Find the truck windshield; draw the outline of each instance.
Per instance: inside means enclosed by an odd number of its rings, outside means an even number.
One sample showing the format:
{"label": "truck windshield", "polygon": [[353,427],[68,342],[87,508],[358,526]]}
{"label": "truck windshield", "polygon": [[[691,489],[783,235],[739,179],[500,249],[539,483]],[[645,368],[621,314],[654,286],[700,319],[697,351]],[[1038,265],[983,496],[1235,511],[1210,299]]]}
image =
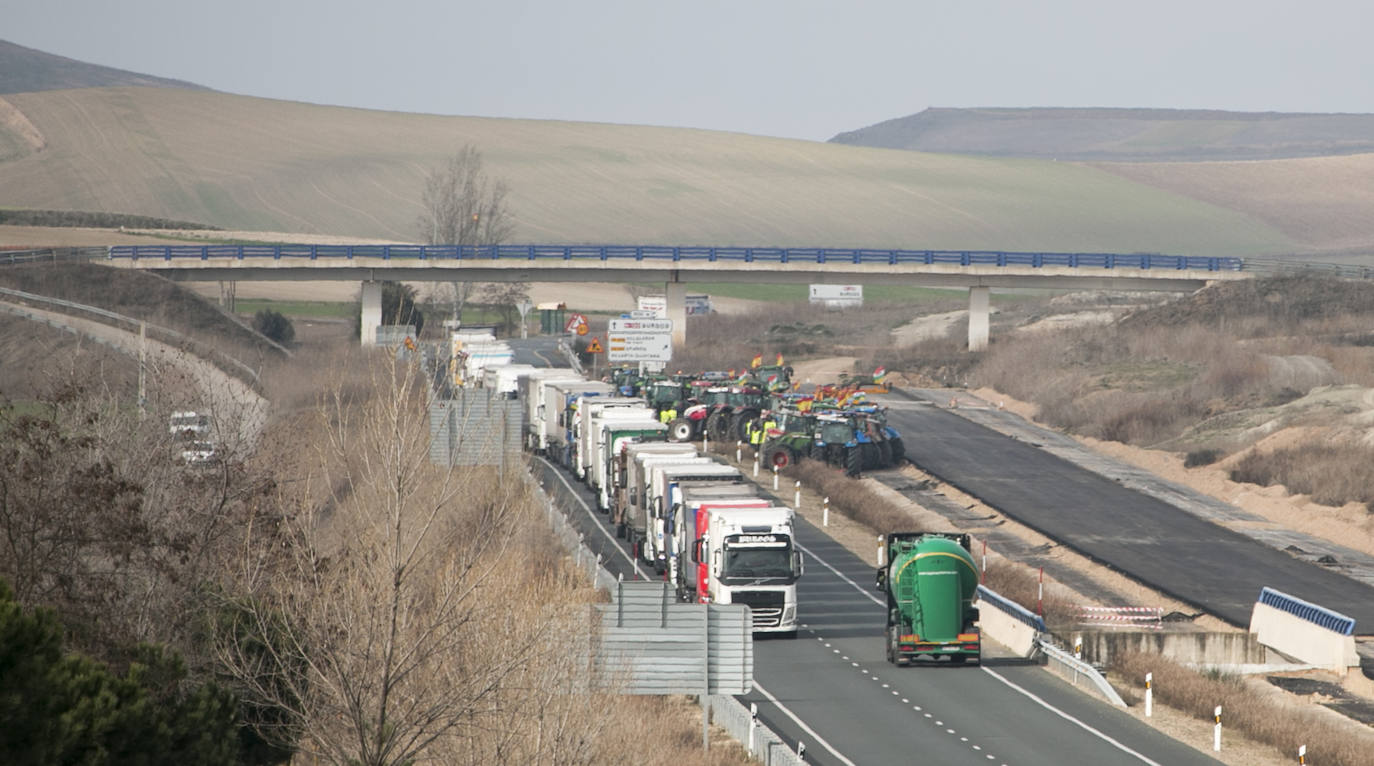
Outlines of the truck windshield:
{"label": "truck windshield", "polygon": [[730,539],[726,539],[722,576],[727,579],[742,578],[746,579],[765,578],[789,578],[793,576],[790,540],[781,535],[774,536],[778,541],[764,543],[746,542],[737,542]]}

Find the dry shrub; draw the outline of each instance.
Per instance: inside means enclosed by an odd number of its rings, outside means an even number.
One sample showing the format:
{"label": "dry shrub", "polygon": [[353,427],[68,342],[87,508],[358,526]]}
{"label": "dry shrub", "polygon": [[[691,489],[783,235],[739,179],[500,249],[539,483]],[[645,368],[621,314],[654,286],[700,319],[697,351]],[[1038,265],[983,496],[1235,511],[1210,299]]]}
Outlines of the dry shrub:
{"label": "dry shrub", "polygon": [[829,498],[832,509],[881,533],[892,531],[912,531],[913,522],[909,515],[873,490],[861,480],[848,477],[844,472],[823,463],[804,458],[781,473],[788,478],[801,481],[804,486],[818,494]]}
{"label": "dry shrub", "polygon": [[1039,574],[1032,568],[1003,559],[990,561],[984,572],[983,584],[1000,595],[1019,604],[1034,613],[1041,613],[1051,633],[1061,633],[1074,627],[1077,619],[1076,606],[1052,583],[1046,589],[1042,600],[1040,596]]}
{"label": "dry shrub", "polygon": [[1230,480],[1267,486],[1281,484],[1294,493],[1307,495],[1314,501],[1324,505],[1339,506],[1349,502],[1363,502],[1369,510],[1374,511],[1374,486],[1369,481],[1369,467],[1374,461],[1374,447],[1353,443],[1314,442],[1265,452],[1252,451],[1236,461],[1230,472]]}
{"label": "dry shrub", "polygon": [[1206,674],[1191,670],[1158,655],[1135,652],[1120,652],[1113,655],[1110,669],[1138,684],[1147,672],[1153,674],[1152,688],[1159,702],[1209,721],[1217,704],[1223,707],[1224,723],[1251,738],[1274,747],[1285,754],[1295,753],[1300,745],[1307,745],[1309,762],[1332,766],[1361,766],[1369,762],[1369,754],[1374,751],[1374,733],[1352,722],[1347,726],[1320,711],[1283,704],[1280,698],[1253,690],[1240,677],[1221,674]]}

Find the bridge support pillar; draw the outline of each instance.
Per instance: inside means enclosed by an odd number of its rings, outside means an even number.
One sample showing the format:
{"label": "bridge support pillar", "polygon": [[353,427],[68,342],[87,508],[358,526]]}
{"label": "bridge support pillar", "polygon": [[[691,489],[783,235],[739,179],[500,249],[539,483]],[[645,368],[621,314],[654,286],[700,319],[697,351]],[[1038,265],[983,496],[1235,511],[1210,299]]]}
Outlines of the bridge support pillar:
{"label": "bridge support pillar", "polygon": [[968,347],[970,351],[981,351],[986,350],[989,340],[989,287],[970,287],[969,294],[968,333]]}
{"label": "bridge support pillar", "polygon": [[665,298],[667,318],[673,322],[672,341],[674,348],[679,348],[685,346],[686,340],[686,284],[679,282],[668,282],[665,286]]}
{"label": "bridge support pillar", "polygon": [[361,315],[360,319],[361,331],[361,345],[366,346],[376,346],[377,329],[382,320],[382,287],[380,282],[372,281],[363,281],[361,288]]}

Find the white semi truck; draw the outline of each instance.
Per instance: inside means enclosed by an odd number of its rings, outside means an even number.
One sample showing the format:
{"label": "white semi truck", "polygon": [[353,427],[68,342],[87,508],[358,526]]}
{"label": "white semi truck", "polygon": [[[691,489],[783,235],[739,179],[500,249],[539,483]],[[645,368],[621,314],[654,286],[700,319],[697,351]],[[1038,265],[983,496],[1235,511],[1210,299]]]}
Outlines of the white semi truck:
{"label": "white semi truck", "polygon": [[669,564],[669,514],[674,504],[681,501],[681,490],[690,484],[744,482],[744,476],[734,467],[708,459],[707,463],[695,464],[675,464],[655,465],[648,470],[647,492],[642,502],[646,511],[646,532],[639,548],[641,557],[655,567],[656,571],[665,572]]}
{"label": "white semi truck", "polygon": [[610,479],[611,520],[616,526],[618,537],[625,537],[634,511],[638,507],[644,481],[642,463],[652,456],[669,457],[679,460],[698,458],[697,450],[692,444],[655,442],[624,442],[607,457],[610,464],[607,468]]}
{"label": "white semi truck", "polygon": [[643,398],[608,395],[594,398],[579,405],[576,415],[574,438],[576,444],[573,468],[575,475],[591,484],[594,479],[587,473],[599,444],[601,422],[615,418],[654,419],[654,414]]}
{"label": "white semi truck", "polygon": [[618,464],[615,459],[629,444],[666,443],[668,427],[655,419],[611,417],[598,419],[599,427],[596,433],[596,447],[593,451],[591,462],[587,471],[587,482],[592,490],[598,494],[598,509],[605,511],[611,508],[614,495]]}
{"label": "white semi truck", "polygon": [[793,511],[786,507],[741,507],[728,503],[713,504],[708,502],[700,506],[697,517],[699,536],[694,542],[692,559],[697,569],[697,599],[704,602],[746,604],[751,608],[754,632],[779,634],[795,637],[797,630],[797,582],[804,572],[801,553],[795,549]]}
{"label": "white semi truck", "polygon": [[578,381],[586,380],[571,368],[541,368],[517,377],[517,387],[518,395],[523,404],[523,424],[526,449],[532,452],[542,452],[544,443],[542,436],[543,426],[541,412],[543,405],[544,383],[557,380]]}

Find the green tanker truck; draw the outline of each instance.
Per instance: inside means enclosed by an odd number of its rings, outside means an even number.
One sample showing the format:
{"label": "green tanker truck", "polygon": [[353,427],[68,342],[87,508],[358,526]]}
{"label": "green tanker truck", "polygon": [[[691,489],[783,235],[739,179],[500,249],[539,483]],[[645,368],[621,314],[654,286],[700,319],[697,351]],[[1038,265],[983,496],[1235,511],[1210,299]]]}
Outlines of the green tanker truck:
{"label": "green tanker truck", "polygon": [[947,656],[953,664],[980,658],[980,634],[977,626],[978,612],[972,605],[979,578],[970,550],[970,540],[968,534],[896,532],[886,535],[886,565],[877,569],[877,587],[887,594],[886,649],[888,662],[904,666],[922,655]]}

